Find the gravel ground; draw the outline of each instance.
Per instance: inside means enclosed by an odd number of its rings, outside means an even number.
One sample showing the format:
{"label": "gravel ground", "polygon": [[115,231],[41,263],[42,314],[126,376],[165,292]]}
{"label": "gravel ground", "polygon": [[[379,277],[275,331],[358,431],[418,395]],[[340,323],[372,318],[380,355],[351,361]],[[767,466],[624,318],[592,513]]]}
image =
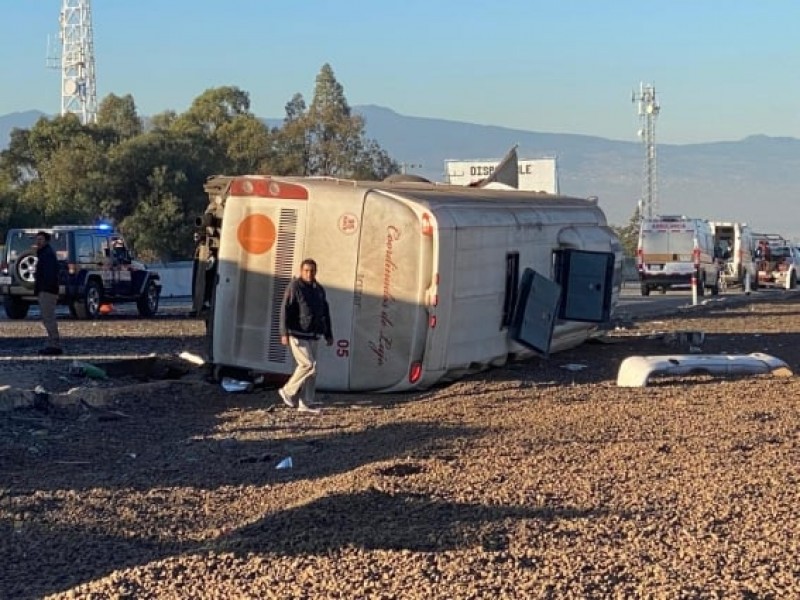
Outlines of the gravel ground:
{"label": "gravel ground", "polygon": [[[280,405],[273,390],[230,395],[192,371],[181,379],[144,382],[116,378],[102,384],[119,388],[109,407],[67,406],[43,410],[17,409],[0,415],[0,598],[800,598],[800,383],[796,377],[722,379],[700,376],[660,380],[641,390],[614,386],[619,362],[628,355],[679,352],[654,333],[689,329],[706,331],[705,352],[768,352],[800,371],[800,307],[797,297],[785,296],[734,307],[710,306],[613,331],[605,343],[591,343],[549,359],[517,363],[421,393],[386,396],[326,394],[322,416],[298,415]],[[69,352],[170,353],[201,349],[201,323],[175,315],[150,320],[116,317],[93,323],[62,321]],[[60,389],[73,385],[64,361],[24,361],[40,344],[39,322],[0,322],[3,366],[0,384],[45,381]],[[290,455],[294,468],[278,470],[275,465]],[[587,364],[580,372],[564,369],[567,364]]]}

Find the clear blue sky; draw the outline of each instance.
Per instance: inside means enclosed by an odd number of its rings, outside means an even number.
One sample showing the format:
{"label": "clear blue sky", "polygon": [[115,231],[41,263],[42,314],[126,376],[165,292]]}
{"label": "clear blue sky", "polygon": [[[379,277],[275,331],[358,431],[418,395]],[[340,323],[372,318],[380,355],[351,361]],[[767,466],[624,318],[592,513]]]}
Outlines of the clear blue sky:
{"label": "clear blue sky", "polygon": [[[283,117],[285,103],[298,91],[311,100],[315,77],[324,63],[330,63],[351,105],[377,104],[407,115],[440,118],[547,132],[587,134],[622,140],[635,140],[639,120],[630,93],[642,82],[654,84],[662,107],[657,124],[657,141],[669,143],[734,140],[753,134],[800,137],[800,0],[665,0],[659,1],[603,0],[404,0],[395,2],[359,0],[92,0],[98,96],[132,94],[142,116],[172,109],[183,112],[204,89],[233,84],[250,93],[252,112],[261,117]],[[1,114],[34,109],[54,114],[60,110],[59,71],[45,68],[47,38],[56,39],[61,0],[2,0],[6,34],[0,36]]]}

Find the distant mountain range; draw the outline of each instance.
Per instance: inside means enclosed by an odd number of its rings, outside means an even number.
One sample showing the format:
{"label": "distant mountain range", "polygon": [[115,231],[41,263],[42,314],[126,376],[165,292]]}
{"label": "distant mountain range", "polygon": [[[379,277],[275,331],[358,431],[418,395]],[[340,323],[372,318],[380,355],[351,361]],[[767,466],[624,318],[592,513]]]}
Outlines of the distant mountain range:
{"label": "distant mountain range", "polygon": [[[557,156],[561,193],[582,197],[597,196],[611,224],[626,224],[631,216],[641,195],[644,170],[644,147],[639,141],[618,141],[586,135],[542,133],[439,119],[405,116],[383,107],[367,105],[353,108],[366,119],[366,135],[374,139],[397,161],[409,165],[409,171],[436,181],[443,181],[445,159],[500,159],[512,145],[517,144],[519,158]],[[752,136],[739,141],[681,145],[657,144],[659,209],[662,214],[681,214],[715,220],[746,221],[758,231],[779,233],[800,240],[800,139]],[[35,110],[0,116],[0,149],[6,148],[12,127],[30,128],[43,113]],[[265,122],[277,127],[282,119],[267,118]]]}

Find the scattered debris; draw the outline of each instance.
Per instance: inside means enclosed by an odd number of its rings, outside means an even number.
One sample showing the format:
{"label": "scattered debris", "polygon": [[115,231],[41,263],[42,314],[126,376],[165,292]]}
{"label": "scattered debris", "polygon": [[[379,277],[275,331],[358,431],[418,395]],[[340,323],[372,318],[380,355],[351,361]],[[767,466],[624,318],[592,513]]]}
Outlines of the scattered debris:
{"label": "scattered debris", "polygon": [[275,468],[281,470],[289,469],[293,468],[293,462],[292,457],[286,457],[277,464]]}
{"label": "scattered debris", "polygon": [[700,374],[719,375],[762,374],[770,373],[782,377],[788,377],[794,374],[785,362],[775,357],[761,353],[752,353],[748,355],[677,355],[655,356],[630,356],[621,363],[618,373],[617,382],[618,387],[645,387],[653,375],[671,375],[675,376]]}
{"label": "scattered debris", "polygon": [[200,356],[196,354],[184,351],[179,354],[179,358],[196,365],[201,366],[205,364],[205,360]]}
{"label": "scattered debris", "polygon": [[229,377],[224,377],[221,382],[221,387],[227,392],[235,393],[244,392],[251,392],[254,386],[252,382],[243,380],[239,380]]}
{"label": "scattered debris", "polygon": [[108,374],[104,369],[90,363],[81,361],[73,360],[68,371],[70,375],[77,376],[84,376],[93,379],[100,379],[104,380],[108,379]]}

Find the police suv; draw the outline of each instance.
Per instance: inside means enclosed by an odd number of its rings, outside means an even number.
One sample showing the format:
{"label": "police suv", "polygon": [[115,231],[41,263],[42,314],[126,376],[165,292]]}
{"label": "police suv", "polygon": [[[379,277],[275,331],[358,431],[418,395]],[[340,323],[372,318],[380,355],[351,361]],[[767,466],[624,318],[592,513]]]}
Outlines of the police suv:
{"label": "police suv", "polygon": [[30,306],[38,301],[34,293],[34,281],[37,260],[35,242],[37,232],[41,230],[51,233],[51,244],[59,264],[59,304],[67,305],[72,315],[79,319],[93,319],[101,315],[101,306],[112,303],[136,302],[140,316],[150,317],[157,312],[161,290],[160,275],[133,259],[121,235],[109,226],[65,225],[39,229],[12,229],[8,231],[3,256],[0,256],[0,293],[6,314],[10,319],[22,319],[27,316]]}

